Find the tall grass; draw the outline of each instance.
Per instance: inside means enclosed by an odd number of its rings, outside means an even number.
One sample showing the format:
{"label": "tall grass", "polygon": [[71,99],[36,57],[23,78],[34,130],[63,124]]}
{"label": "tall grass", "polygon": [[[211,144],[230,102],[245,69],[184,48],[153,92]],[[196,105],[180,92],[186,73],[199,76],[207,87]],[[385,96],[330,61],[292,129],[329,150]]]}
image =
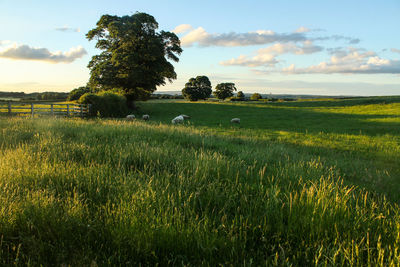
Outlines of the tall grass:
{"label": "tall grass", "polygon": [[[400,265],[400,218],[396,188],[387,194],[385,189],[399,184],[397,159],[387,160],[398,154],[398,136],[393,134],[381,135],[367,135],[332,131],[303,133],[299,132],[277,133],[266,128],[252,129],[244,124],[239,128],[227,125],[206,127],[193,111],[191,125],[173,126],[158,122],[168,119],[169,114],[158,117],[156,108],[151,116],[153,123],[110,120],[32,119],[26,118],[0,119],[0,264],[5,265],[139,265],[255,265],[356,265]],[[381,140],[382,144],[370,152],[358,149],[372,141]],[[332,150],[331,142],[341,144],[341,137],[345,143]],[[188,108],[197,108],[204,104],[194,104]],[[392,139],[392,149],[385,143]]]}

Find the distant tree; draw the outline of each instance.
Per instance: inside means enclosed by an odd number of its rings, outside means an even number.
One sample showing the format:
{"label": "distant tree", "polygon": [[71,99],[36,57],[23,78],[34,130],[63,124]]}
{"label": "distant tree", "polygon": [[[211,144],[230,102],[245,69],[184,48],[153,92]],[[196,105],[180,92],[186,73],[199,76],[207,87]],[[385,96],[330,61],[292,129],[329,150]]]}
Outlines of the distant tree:
{"label": "distant tree", "polygon": [[86,86],[83,86],[76,88],[71,91],[68,96],[67,100],[70,101],[74,101],[79,99],[83,94],[91,92],[90,87]]}
{"label": "distant tree", "polygon": [[167,59],[177,62],[182,51],[179,38],[174,33],[165,31],[155,32],[158,28],[158,24],[154,17],[148,14],[138,12],[130,16],[120,16],[103,15],[97,23],[97,27],[89,31],[86,36],[89,40],[97,39],[96,48],[102,50],[101,54],[93,56],[88,65],[90,72],[90,79],[88,85],[96,91],[103,91],[115,88],[123,90],[129,107],[134,107],[133,101],[140,99],[148,99],[157,86],[165,85],[166,79],[171,82],[177,77],[172,64]]}
{"label": "distant tree", "polygon": [[215,91],[213,93],[217,99],[224,99],[233,96],[233,91],[235,91],[237,90],[234,83],[220,83],[215,87]]}
{"label": "distant tree", "polygon": [[257,100],[262,99],[262,96],[258,93],[253,93],[255,94],[251,95],[250,100]]}
{"label": "distant tree", "polygon": [[197,76],[196,78],[192,78],[185,84],[185,88],[181,90],[183,95],[185,99],[187,99],[191,101],[196,101],[200,99],[205,99],[209,98],[212,92],[211,82],[210,81],[207,76]]}
{"label": "distant tree", "polygon": [[242,91],[238,91],[237,93],[237,97],[241,99],[245,98],[245,96],[243,92]]}
{"label": "distant tree", "polygon": [[37,93],[36,92],[35,97],[31,97],[31,99],[42,100],[66,100],[68,96],[68,93],[60,92],[44,92],[42,93]]}

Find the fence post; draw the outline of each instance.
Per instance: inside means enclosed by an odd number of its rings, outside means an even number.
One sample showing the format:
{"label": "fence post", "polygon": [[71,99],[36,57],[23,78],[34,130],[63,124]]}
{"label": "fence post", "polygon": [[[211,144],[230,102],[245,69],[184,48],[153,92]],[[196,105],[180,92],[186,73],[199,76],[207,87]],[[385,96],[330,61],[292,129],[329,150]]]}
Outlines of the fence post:
{"label": "fence post", "polygon": [[69,105],[70,104],[67,104],[67,114],[68,118],[70,114]]}
{"label": "fence post", "polygon": [[8,114],[11,115],[11,103],[9,100],[8,105]]}
{"label": "fence post", "polygon": [[81,103],[80,108],[80,117],[83,117],[83,106]]}
{"label": "fence post", "polygon": [[31,103],[31,115],[33,118],[34,114],[34,105],[35,104]]}
{"label": "fence post", "polygon": [[53,103],[52,105],[51,103],[51,115],[54,115]]}
{"label": "fence post", "polygon": [[87,117],[91,116],[91,112],[92,104],[88,104],[87,111]]}

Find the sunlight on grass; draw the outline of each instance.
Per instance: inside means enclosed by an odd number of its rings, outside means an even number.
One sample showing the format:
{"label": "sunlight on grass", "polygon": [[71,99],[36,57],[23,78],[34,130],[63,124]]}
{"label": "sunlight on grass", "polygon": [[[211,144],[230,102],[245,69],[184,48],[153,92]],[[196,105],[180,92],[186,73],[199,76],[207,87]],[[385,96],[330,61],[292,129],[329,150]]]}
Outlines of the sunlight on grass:
{"label": "sunlight on grass", "polygon": [[[37,264],[52,265],[157,265],[291,265],[300,266],[317,265],[396,266],[400,264],[399,162],[400,146],[397,121],[379,124],[379,128],[371,127],[376,121],[345,115],[323,121],[329,110],[313,111],[298,107],[259,107],[237,105],[141,102],[139,113],[150,113],[151,121],[99,120],[24,118],[0,118],[0,127],[0,265]],[[193,119],[183,125],[171,125],[170,116],[182,113],[191,115]],[[235,114],[241,114],[241,125],[231,125],[228,120]]]}

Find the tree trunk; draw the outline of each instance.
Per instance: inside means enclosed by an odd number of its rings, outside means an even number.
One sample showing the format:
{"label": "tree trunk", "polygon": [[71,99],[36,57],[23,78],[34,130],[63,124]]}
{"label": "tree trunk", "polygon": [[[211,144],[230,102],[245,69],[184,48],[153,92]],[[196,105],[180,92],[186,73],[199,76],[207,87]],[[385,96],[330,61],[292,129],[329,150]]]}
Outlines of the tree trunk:
{"label": "tree trunk", "polygon": [[136,110],[137,108],[135,104],[134,100],[127,97],[127,104],[128,108],[132,110]]}

